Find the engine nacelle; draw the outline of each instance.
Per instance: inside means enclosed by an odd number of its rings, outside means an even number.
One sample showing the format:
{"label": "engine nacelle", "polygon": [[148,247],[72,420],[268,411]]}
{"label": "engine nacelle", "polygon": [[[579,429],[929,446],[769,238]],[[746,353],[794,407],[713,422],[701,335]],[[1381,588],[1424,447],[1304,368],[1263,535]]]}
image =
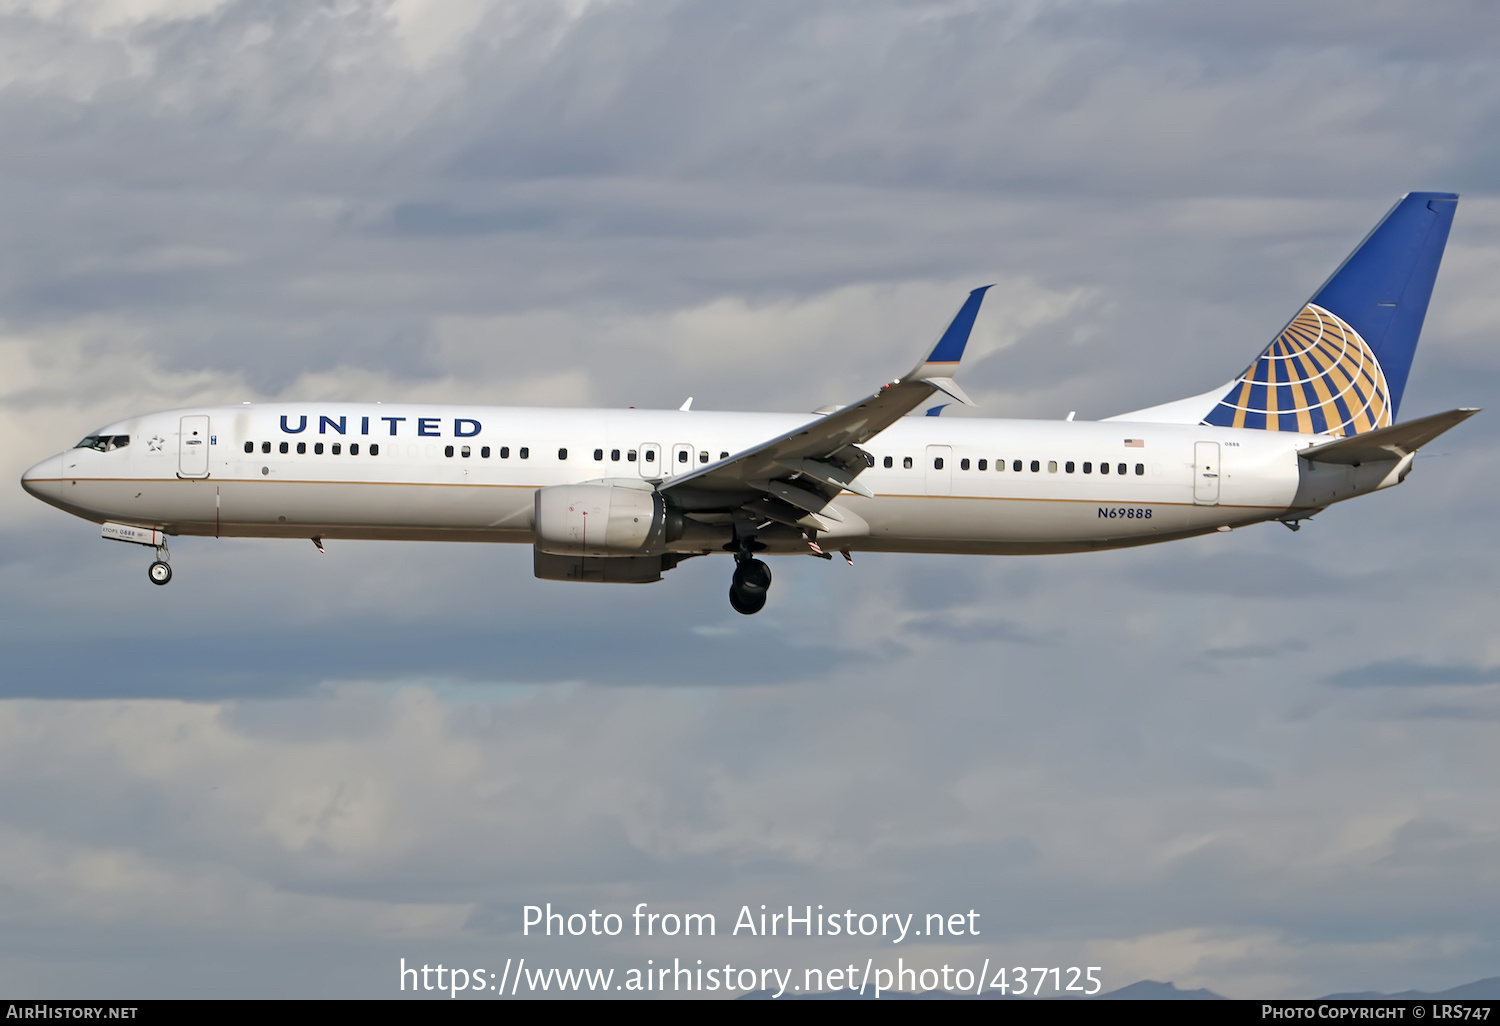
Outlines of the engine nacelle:
{"label": "engine nacelle", "polygon": [[560,555],[619,556],[659,553],[663,550],[665,535],[665,505],[661,496],[649,487],[597,483],[561,485],[539,489],[535,495],[534,518],[535,545],[540,552]]}

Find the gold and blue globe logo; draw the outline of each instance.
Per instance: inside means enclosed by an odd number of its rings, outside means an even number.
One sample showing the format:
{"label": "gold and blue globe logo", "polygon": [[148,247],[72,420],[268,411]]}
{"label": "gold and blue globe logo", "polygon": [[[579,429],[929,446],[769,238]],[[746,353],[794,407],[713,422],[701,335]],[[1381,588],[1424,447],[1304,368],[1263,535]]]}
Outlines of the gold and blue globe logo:
{"label": "gold and blue globe logo", "polygon": [[1386,378],[1371,348],[1349,324],[1330,311],[1309,302],[1233,386],[1203,422],[1211,425],[1306,433],[1353,434],[1391,425],[1392,415]]}

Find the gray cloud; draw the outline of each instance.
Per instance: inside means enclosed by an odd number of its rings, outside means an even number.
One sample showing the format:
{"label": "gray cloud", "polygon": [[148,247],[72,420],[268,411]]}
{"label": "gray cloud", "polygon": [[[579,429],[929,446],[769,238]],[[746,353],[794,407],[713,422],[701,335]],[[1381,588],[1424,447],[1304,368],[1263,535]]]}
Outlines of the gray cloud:
{"label": "gray cloud", "polygon": [[1327,683],[1345,688],[1454,686],[1465,687],[1485,686],[1500,682],[1500,669],[1473,666],[1436,664],[1414,659],[1403,658],[1383,661],[1342,671],[1327,678]]}

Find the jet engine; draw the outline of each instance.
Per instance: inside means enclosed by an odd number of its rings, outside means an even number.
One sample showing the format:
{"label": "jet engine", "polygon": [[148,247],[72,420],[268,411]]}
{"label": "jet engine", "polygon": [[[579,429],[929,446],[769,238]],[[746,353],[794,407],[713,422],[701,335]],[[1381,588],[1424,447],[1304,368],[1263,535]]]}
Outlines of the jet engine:
{"label": "jet engine", "polygon": [[551,486],[539,489],[535,495],[534,518],[535,546],[540,552],[557,555],[617,556],[652,554],[664,551],[666,536],[666,510],[662,497],[648,485],[635,487],[620,484],[590,483]]}

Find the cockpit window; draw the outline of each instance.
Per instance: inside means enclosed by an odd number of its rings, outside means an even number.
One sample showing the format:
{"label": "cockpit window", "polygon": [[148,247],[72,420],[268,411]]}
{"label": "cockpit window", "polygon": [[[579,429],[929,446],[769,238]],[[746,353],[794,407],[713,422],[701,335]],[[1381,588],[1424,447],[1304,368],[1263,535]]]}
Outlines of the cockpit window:
{"label": "cockpit window", "polygon": [[89,448],[104,452],[110,451],[128,446],[130,439],[129,435],[92,435],[84,438],[77,444],[76,448]]}

